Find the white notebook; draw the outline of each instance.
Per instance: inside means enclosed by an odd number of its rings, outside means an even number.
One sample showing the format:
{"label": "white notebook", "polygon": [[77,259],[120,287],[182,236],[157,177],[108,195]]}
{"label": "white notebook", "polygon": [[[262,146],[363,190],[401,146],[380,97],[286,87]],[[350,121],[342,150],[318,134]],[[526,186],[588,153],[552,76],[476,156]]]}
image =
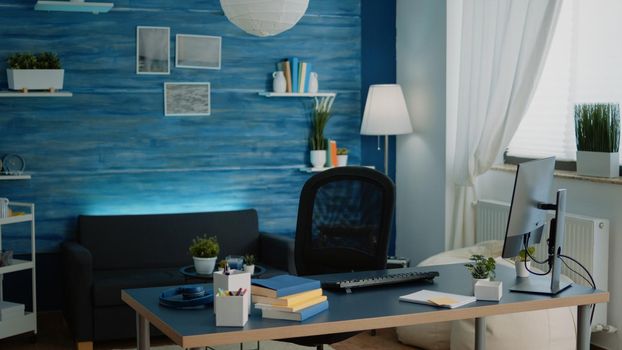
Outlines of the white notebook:
{"label": "white notebook", "polygon": [[409,302],[436,306],[450,308],[457,308],[476,301],[476,297],[447,293],[426,290],[422,290],[420,291],[399,297],[399,300]]}

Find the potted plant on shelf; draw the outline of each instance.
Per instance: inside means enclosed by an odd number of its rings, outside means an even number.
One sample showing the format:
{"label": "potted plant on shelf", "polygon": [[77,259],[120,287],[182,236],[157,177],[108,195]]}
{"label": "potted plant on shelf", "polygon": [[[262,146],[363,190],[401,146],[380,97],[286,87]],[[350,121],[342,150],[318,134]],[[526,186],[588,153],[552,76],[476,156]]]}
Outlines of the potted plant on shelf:
{"label": "potted plant on shelf", "polygon": [[348,156],[348,149],[346,148],[339,148],[337,151],[337,160],[338,166],[347,166]]}
{"label": "potted plant on shelf", "polygon": [[244,270],[245,272],[249,272],[252,275],[254,273],[255,267],[255,258],[253,254],[248,254],[244,256]]}
{"label": "potted plant on shelf", "polygon": [[326,159],[327,141],[324,136],[324,130],[331,116],[330,111],[335,97],[324,97],[320,99],[315,98],[313,109],[311,115],[311,125],[309,138],[310,158],[311,163],[314,169],[323,169],[326,163]]}
{"label": "potted plant on shelf", "polygon": [[217,257],[220,251],[219,243],[216,236],[208,237],[205,235],[201,237],[199,236],[193,239],[192,243],[189,248],[189,251],[193,258],[195,269],[198,274],[212,274],[215,267]]}
{"label": "potted plant on shelf", "polygon": [[10,90],[20,90],[23,92],[28,92],[28,90],[48,90],[52,92],[63,88],[64,71],[61,67],[60,59],[55,53],[47,52],[43,52],[36,55],[29,53],[17,53],[10,55],[7,61],[7,79]]}
{"label": "potted plant on shelf", "polygon": [[575,126],[577,150],[577,174],[584,175],[602,177],[619,177],[619,147],[620,127],[619,104],[612,104],[597,103],[595,104],[579,104],[575,105]]}
{"label": "potted plant on shelf", "polygon": [[535,252],[535,246],[531,246],[526,250],[521,250],[515,260],[515,268],[517,277],[529,277],[529,271],[528,271],[531,262],[530,258]]}
{"label": "potted plant on shelf", "polygon": [[495,271],[496,265],[495,260],[491,257],[486,258],[482,255],[472,255],[469,260],[473,263],[468,263],[464,265],[471,274],[473,279],[473,286],[478,281],[483,280],[487,281],[495,277]]}

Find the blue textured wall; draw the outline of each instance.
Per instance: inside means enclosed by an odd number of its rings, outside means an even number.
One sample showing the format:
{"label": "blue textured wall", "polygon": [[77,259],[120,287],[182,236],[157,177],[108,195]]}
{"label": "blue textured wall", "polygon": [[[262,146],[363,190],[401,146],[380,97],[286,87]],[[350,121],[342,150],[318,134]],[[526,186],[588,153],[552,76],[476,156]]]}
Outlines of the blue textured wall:
{"label": "blue textured wall", "polygon": [[[151,213],[220,210],[252,207],[258,209],[261,230],[290,235],[294,231],[299,190],[308,176],[296,170],[307,162],[308,99],[267,99],[256,94],[271,85],[269,77],[279,59],[293,55],[312,62],[320,80],[320,90],[338,91],[333,117],[326,134],[350,149],[350,162],[361,163],[361,141],[359,136],[361,99],[361,20],[359,0],[312,0],[306,15],[292,30],[272,38],[257,38],[244,33],[225,18],[217,0],[167,1],[163,0],[115,1],[115,8],[109,13],[100,15],[33,11],[34,1],[2,0],[0,4],[0,71],[4,73],[4,58],[16,51],[53,51],[58,53],[66,70],[65,89],[74,93],[73,98],[0,98],[0,154],[17,153],[25,158],[32,181],[0,182],[0,194],[14,200],[35,202],[37,206],[37,251],[54,251],[60,242],[75,233],[75,222],[77,214]],[[178,33],[223,36],[222,70],[171,69],[171,76],[139,76],[135,74],[135,38],[137,25],[171,27],[171,58],[174,63],[174,35]],[[212,83],[212,115],[207,117],[164,118],[162,84],[167,82],[208,81]],[[3,247],[24,250],[26,242],[10,231]],[[0,72],[0,87],[6,87],[5,74]]]}

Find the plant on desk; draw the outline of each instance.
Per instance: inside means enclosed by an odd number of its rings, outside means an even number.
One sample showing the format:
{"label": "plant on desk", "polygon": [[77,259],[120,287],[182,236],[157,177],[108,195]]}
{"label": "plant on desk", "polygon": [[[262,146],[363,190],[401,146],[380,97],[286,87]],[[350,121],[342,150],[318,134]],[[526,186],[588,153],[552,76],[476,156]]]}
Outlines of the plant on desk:
{"label": "plant on desk", "polygon": [[311,127],[309,136],[310,160],[314,168],[323,168],[326,163],[327,140],[324,136],[324,130],[331,116],[330,111],[335,97],[324,97],[320,99],[315,98],[314,106],[311,115],[311,122],[310,120]]}
{"label": "plant on desk", "polygon": [[348,156],[348,149],[346,148],[338,148],[337,151],[337,165],[340,166],[347,166]]}
{"label": "plant on desk", "polygon": [[487,280],[494,279],[495,275],[495,271],[496,265],[495,260],[491,257],[486,258],[482,255],[472,255],[469,260],[470,260],[474,263],[468,263],[464,265],[471,274],[473,278],[473,284],[480,280]]}
{"label": "plant on desk", "polygon": [[254,273],[255,265],[255,256],[252,254],[248,254],[244,256],[244,270],[245,272],[249,272],[252,275]]}
{"label": "plant on desk", "polygon": [[527,250],[521,250],[515,260],[515,268],[517,277],[529,277],[529,272],[528,270],[530,266],[531,261],[530,257],[534,255],[536,250],[534,246],[530,246]]}
{"label": "plant on desk", "polygon": [[205,235],[203,236],[198,236],[193,239],[189,249],[190,254],[192,255],[196,272],[200,274],[211,274],[214,270],[217,257],[220,251],[219,243],[216,236],[209,237]]}

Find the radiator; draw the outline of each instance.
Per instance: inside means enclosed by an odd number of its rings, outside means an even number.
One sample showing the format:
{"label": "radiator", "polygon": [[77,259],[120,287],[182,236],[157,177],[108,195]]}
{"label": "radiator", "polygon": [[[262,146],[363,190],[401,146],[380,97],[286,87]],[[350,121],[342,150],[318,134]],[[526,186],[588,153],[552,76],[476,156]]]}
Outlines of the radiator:
{"label": "radiator", "polygon": [[[592,273],[598,289],[608,290],[608,265],[609,219],[587,217],[568,213],[566,217],[565,230],[565,237],[562,248],[562,253],[578,260]],[[490,200],[478,200],[476,213],[476,241],[480,242],[488,240],[504,240],[509,212],[509,203]],[[594,315],[593,328],[600,324],[607,325],[607,315],[606,304],[598,304]],[[546,239],[548,235],[550,225],[547,224],[540,244],[536,245],[536,259],[543,260],[546,256]],[[589,285],[581,277],[569,270],[566,266],[562,265],[562,274],[569,276],[576,284]],[[580,268],[568,262],[571,267],[580,272]],[[537,268],[546,269],[545,266],[535,264]],[[548,224],[553,216],[552,212],[548,218]]]}

